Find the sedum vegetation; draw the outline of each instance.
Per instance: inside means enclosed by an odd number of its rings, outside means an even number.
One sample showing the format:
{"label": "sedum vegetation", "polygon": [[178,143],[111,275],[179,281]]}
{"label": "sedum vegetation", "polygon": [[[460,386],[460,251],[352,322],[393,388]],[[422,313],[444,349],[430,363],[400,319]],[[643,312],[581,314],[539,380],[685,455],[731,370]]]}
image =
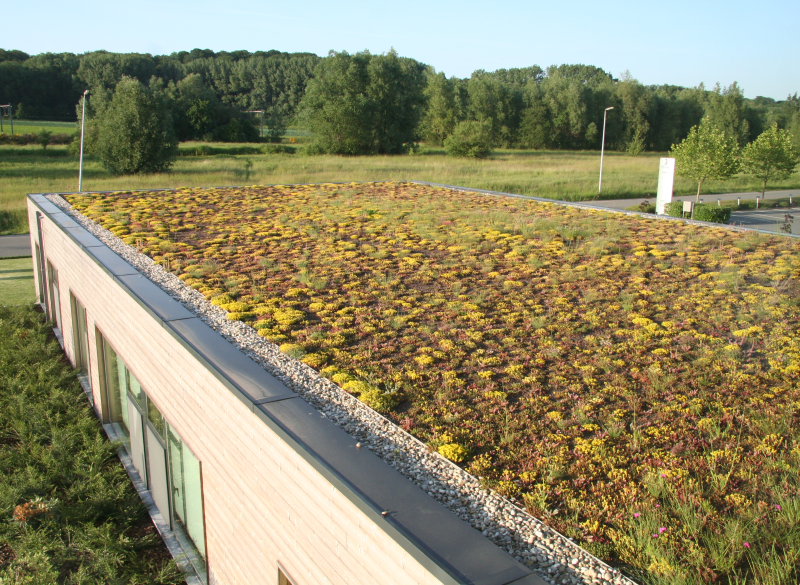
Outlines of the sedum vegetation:
{"label": "sedum vegetation", "polygon": [[531,512],[646,583],[669,584],[717,582],[774,584],[797,582],[800,509],[800,310],[800,243],[796,239],[730,231],[507,198],[499,198],[404,183],[340,184],[115,193],[68,197],[76,208],[149,256],[270,341],[317,370],[477,476],[485,486],[524,503]]}
{"label": "sedum vegetation", "polygon": [[13,308],[0,307],[0,583],[17,584],[129,583],[136,584],[175,584],[185,582],[166,549],[116,455],[117,446],[107,441],[96,417],[88,404],[75,375],[42,315],[29,306]]}

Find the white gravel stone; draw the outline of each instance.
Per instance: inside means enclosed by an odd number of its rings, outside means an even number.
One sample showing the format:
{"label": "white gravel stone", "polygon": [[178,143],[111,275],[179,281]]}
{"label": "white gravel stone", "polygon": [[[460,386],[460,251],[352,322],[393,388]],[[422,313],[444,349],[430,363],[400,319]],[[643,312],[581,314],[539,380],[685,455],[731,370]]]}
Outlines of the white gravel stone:
{"label": "white gravel stone", "polygon": [[[437,453],[430,451],[426,445],[303,363],[281,353],[276,345],[259,336],[253,328],[241,322],[227,320],[225,311],[211,303],[157,263],[94,222],[76,211],[58,194],[46,194],[47,198],[125,260],[281,381],[372,452],[391,463],[406,477],[479,530],[513,557],[523,558],[527,554],[538,554],[535,570],[548,582],[590,584],[594,580],[580,569],[590,568],[595,575],[613,575],[610,567],[506,498],[482,488],[478,479]],[[613,582],[622,585],[635,583],[614,570]],[[535,541],[540,548],[527,552]]]}

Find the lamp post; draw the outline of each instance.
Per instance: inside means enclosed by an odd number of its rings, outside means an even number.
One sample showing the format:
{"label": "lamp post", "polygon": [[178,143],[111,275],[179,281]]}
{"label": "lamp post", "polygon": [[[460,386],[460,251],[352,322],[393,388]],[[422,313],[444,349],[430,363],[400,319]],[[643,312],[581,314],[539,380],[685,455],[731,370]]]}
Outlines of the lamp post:
{"label": "lamp post", "polygon": [[614,109],[613,105],[612,107],[607,107],[604,112],[604,120],[602,137],[601,146],[601,150],[600,173],[599,180],[598,195],[601,191],[602,185],[602,171],[603,167],[604,147],[605,135],[606,129],[607,111]]}
{"label": "lamp post", "polygon": [[80,146],[79,169],[79,180],[78,191],[82,193],[82,166],[83,162],[84,142],[85,116],[85,105],[87,96],[89,93],[88,89],[83,92],[82,114],[81,123],[81,137]]}

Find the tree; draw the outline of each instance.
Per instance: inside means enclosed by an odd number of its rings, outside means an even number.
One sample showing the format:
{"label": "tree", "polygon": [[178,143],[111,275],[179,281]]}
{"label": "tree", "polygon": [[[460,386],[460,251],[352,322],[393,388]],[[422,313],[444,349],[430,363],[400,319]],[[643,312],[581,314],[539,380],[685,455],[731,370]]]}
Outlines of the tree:
{"label": "tree", "polygon": [[446,138],[452,133],[458,121],[459,115],[459,108],[457,92],[454,82],[450,80],[441,72],[437,73],[430,69],[427,73],[427,84],[424,92],[427,102],[427,108],[421,120],[421,131],[423,139],[429,143],[441,146]]}
{"label": "tree", "polygon": [[723,89],[718,83],[712,92],[708,92],[705,113],[711,125],[716,127],[723,131],[726,136],[735,140],[740,147],[747,143],[750,131],[750,123],[747,119],[750,113],[741,88],[735,82]]}
{"label": "tree", "polygon": [[750,173],[763,180],[762,198],[765,192],[768,178],[779,179],[786,178],[796,170],[800,153],[793,144],[791,135],[785,130],[779,129],[776,122],[754,141],[746,146],[742,152],[742,167],[744,171]]}
{"label": "tree", "polygon": [[727,179],[733,176],[739,169],[739,163],[737,157],[737,147],[734,139],[726,137],[722,131],[705,122],[691,128],[687,137],[679,144],[672,146],[671,153],[676,158],[676,172],[681,175],[698,181],[698,189],[696,199],[698,203],[703,181],[709,179]]}
{"label": "tree", "polygon": [[113,96],[101,113],[97,121],[97,136],[94,149],[108,169],[115,174],[128,174],[144,172],[160,172],[168,170],[177,156],[177,143],[168,106],[164,98],[145,87],[138,80],[128,77],[123,77],[116,86]]}
{"label": "tree", "polygon": [[492,141],[492,128],[490,122],[469,120],[470,121],[463,121],[456,125],[453,132],[444,142],[445,149],[448,154],[452,156],[474,158],[485,158],[491,153]]}
{"label": "tree", "polygon": [[372,55],[367,51],[355,54],[333,52],[316,68],[315,77],[309,83],[301,104],[302,117],[315,135],[313,150],[334,154],[397,154],[406,152],[416,143],[418,126],[424,103],[424,66],[414,60],[400,57],[393,51],[383,55]]}
{"label": "tree", "polygon": [[41,146],[45,151],[48,145],[49,145],[51,136],[52,136],[52,132],[45,129],[42,129],[37,135],[37,141]]}

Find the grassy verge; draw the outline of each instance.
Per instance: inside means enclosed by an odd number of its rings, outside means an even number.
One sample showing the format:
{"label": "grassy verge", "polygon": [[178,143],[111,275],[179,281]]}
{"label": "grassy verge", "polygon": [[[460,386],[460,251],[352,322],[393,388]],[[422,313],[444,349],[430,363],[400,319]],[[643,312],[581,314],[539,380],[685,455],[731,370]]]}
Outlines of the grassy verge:
{"label": "grassy verge", "polygon": [[[480,161],[449,158],[441,148],[424,147],[414,156],[305,156],[300,144],[295,154],[283,153],[260,154],[271,145],[187,143],[181,145],[181,154],[170,173],[114,177],[91,155],[84,160],[84,190],[117,190],[235,185],[418,180],[567,200],[596,200],[599,157],[597,152],[563,152],[512,150],[497,150],[489,159]],[[78,160],[68,154],[67,146],[50,146],[45,152],[38,146],[0,146],[0,222],[13,227],[0,229],[8,233],[25,233],[28,227],[13,215],[24,209],[26,193],[77,191]],[[613,152],[607,153],[604,168],[602,199],[613,199],[655,196],[660,153],[648,153],[636,157]],[[730,181],[709,182],[703,186],[710,193],[760,190],[760,182],[746,174]],[[696,183],[677,177],[675,195],[690,195],[696,191]],[[800,174],[770,185],[771,190],[800,187]]]}
{"label": "grassy verge", "polygon": [[[77,122],[64,122],[37,120],[18,120],[14,119],[14,134],[25,134],[38,133],[43,130],[47,130],[55,134],[73,134],[78,130],[78,126]],[[11,131],[10,122],[6,119],[3,124],[5,133],[10,135]]]}
{"label": "grassy verge", "polygon": [[19,258],[17,259],[0,259],[0,305],[11,306],[29,304],[33,303],[35,299],[33,272],[31,258]]}
{"label": "grassy verge", "polygon": [[116,455],[117,445],[106,441],[99,423],[84,396],[76,377],[43,317],[30,306],[16,308],[0,307],[0,479],[0,583],[118,583],[153,584],[182,583],[183,579],[159,537]]}

